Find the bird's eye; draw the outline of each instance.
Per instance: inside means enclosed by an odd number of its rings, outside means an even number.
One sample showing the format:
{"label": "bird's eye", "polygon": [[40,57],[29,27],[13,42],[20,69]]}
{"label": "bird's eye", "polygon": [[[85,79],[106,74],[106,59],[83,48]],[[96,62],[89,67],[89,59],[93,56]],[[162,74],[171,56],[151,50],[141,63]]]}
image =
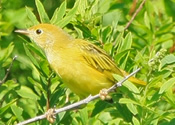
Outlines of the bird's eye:
{"label": "bird's eye", "polygon": [[38,35],[42,33],[42,30],[41,29],[37,29],[36,31],[36,35],[37,33]]}

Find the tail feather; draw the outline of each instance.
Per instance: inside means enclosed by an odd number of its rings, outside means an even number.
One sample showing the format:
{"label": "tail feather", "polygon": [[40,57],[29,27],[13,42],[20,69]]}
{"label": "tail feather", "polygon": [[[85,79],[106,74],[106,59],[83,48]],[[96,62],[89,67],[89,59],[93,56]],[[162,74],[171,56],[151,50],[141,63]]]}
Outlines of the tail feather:
{"label": "tail feather", "polygon": [[[144,85],[144,87],[147,83],[134,77],[130,77],[128,80],[132,82],[140,85]],[[126,75],[127,77],[128,73],[122,70],[121,71],[125,77]]]}

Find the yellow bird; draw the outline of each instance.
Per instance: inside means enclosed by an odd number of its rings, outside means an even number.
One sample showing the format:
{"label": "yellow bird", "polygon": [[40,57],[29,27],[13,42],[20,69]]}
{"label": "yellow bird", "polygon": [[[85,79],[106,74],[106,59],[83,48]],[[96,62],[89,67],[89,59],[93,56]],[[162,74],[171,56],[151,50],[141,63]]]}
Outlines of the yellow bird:
{"label": "yellow bird", "polygon": [[[30,38],[42,49],[43,49],[50,64],[52,68],[62,79],[67,86],[71,90],[82,98],[86,97],[91,94],[94,95],[98,93],[101,89],[108,88],[115,84],[116,82],[112,74],[117,74],[123,76],[127,75],[123,70],[119,69],[109,56],[107,55],[105,51],[91,43],[81,39],[74,39],[68,34],[60,28],[51,24],[40,24],[30,28],[26,30],[16,30],[16,32],[21,33],[26,35]],[[146,83],[133,77],[132,76],[129,80],[132,82],[142,85],[146,85]]]}

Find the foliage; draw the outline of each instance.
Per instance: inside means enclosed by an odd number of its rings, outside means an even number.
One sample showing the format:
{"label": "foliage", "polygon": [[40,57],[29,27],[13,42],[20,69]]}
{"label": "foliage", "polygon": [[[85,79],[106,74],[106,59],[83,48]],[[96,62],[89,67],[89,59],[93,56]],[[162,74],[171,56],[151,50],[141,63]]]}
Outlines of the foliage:
{"label": "foliage", "polygon": [[[175,50],[174,33],[175,35],[174,22],[175,18],[174,11],[175,1],[171,0],[147,1],[128,29],[124,30],[126,23],[130,20],[133,13],[132,6],[134,6],[134,2],[121,0],[120,1],[106,0],[78,0],[74,3],[71,1],[63,1],[58,8],[54,8],[54,0],[47,1],[48,6],[50,6],[50,10],[55,10],[53,14],[50,14],[50,11],[45,9],[46,1],[35,0],[36,3],[24,1],[2,0],[0,8],[0,54],[0,81],[4,78],[10,64],[14,55],[18,55],[17,59],[14,63],[9,75],[5,82],[0,85],[0,124],[14,124],[36,116],[46,112],[48,103],[50,107],[55,107],[59,108],[80,100],[77,96],[64,86],[60,78],[51,70],[43,52],[32,42],[28,39],[19,36],[12,31],[17,28],[26,28],[39,23],[51,23],[62,28],[74,37],[86,39],[104,49],[107,53],[111,55],[118,66],[128,72],[132,71],[138,67],[142,67],[142,69],[137,75],[138,79],[142,79],[148,83],[147,87],[140,86],[136,86],[127,81],[117,92],[112,94],[112,103],[106,101],[96,100],[88,104],[83,108],[76,110],[63,112],[57,115],[55,124],[84,124],[127,125],[151,125],[169,125],[175,123],[175,99],[174,95],[175,75]],[[49,124],[48,120],[42,120],[32,124]],[[118,81],[121,77],[114,75]],[[139,0],[136,7],[143,1]]]}

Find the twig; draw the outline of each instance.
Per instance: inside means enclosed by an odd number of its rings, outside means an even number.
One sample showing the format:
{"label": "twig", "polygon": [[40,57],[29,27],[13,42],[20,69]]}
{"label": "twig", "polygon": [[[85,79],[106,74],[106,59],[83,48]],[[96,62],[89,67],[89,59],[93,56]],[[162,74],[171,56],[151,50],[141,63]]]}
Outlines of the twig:
{"label": "twig", "polygon": [[4,78],[2,78],[4,79],[0,81],[0,86],[4,83],[8,76],[12,67],[14,61],[16,60],[17,56],[14,56],[10,65],[9,68],[8,68]]}
{"label": "twig", "polygon": [[[80,106],[80,105],[87,104],[91,101],[96,99],[100,97],[100,94],[98,94],[93,96],[91,95],[84,99],[80,101],[69,105],[59,109],[55,109],[55,110],[54,114],[58,114],[58,113],[72,109],[73,109]],[[129,78],[135,74],[139,71],[140,71],[140,68],[139,68],[127,76],[122,80],[113,85],[111,88],[107,89],[108,92],[110,92],[114,90],[118,87],[121,87],[124,82]],[[18,125],[23,125],[34,122],[35,121],[36,121],[46,118],[47,112],[45,114],[38,116],[35,117],[22,122],[17,124]]]}
{"label": "twig", "polygon": [[125,31],[127,29],[135,18],[136,16],[140,11],[143,7],[143,6],[146,1],[147,0],[143,0],[138,9],[136,10],[131,19],[127,24],[124,29]]}

